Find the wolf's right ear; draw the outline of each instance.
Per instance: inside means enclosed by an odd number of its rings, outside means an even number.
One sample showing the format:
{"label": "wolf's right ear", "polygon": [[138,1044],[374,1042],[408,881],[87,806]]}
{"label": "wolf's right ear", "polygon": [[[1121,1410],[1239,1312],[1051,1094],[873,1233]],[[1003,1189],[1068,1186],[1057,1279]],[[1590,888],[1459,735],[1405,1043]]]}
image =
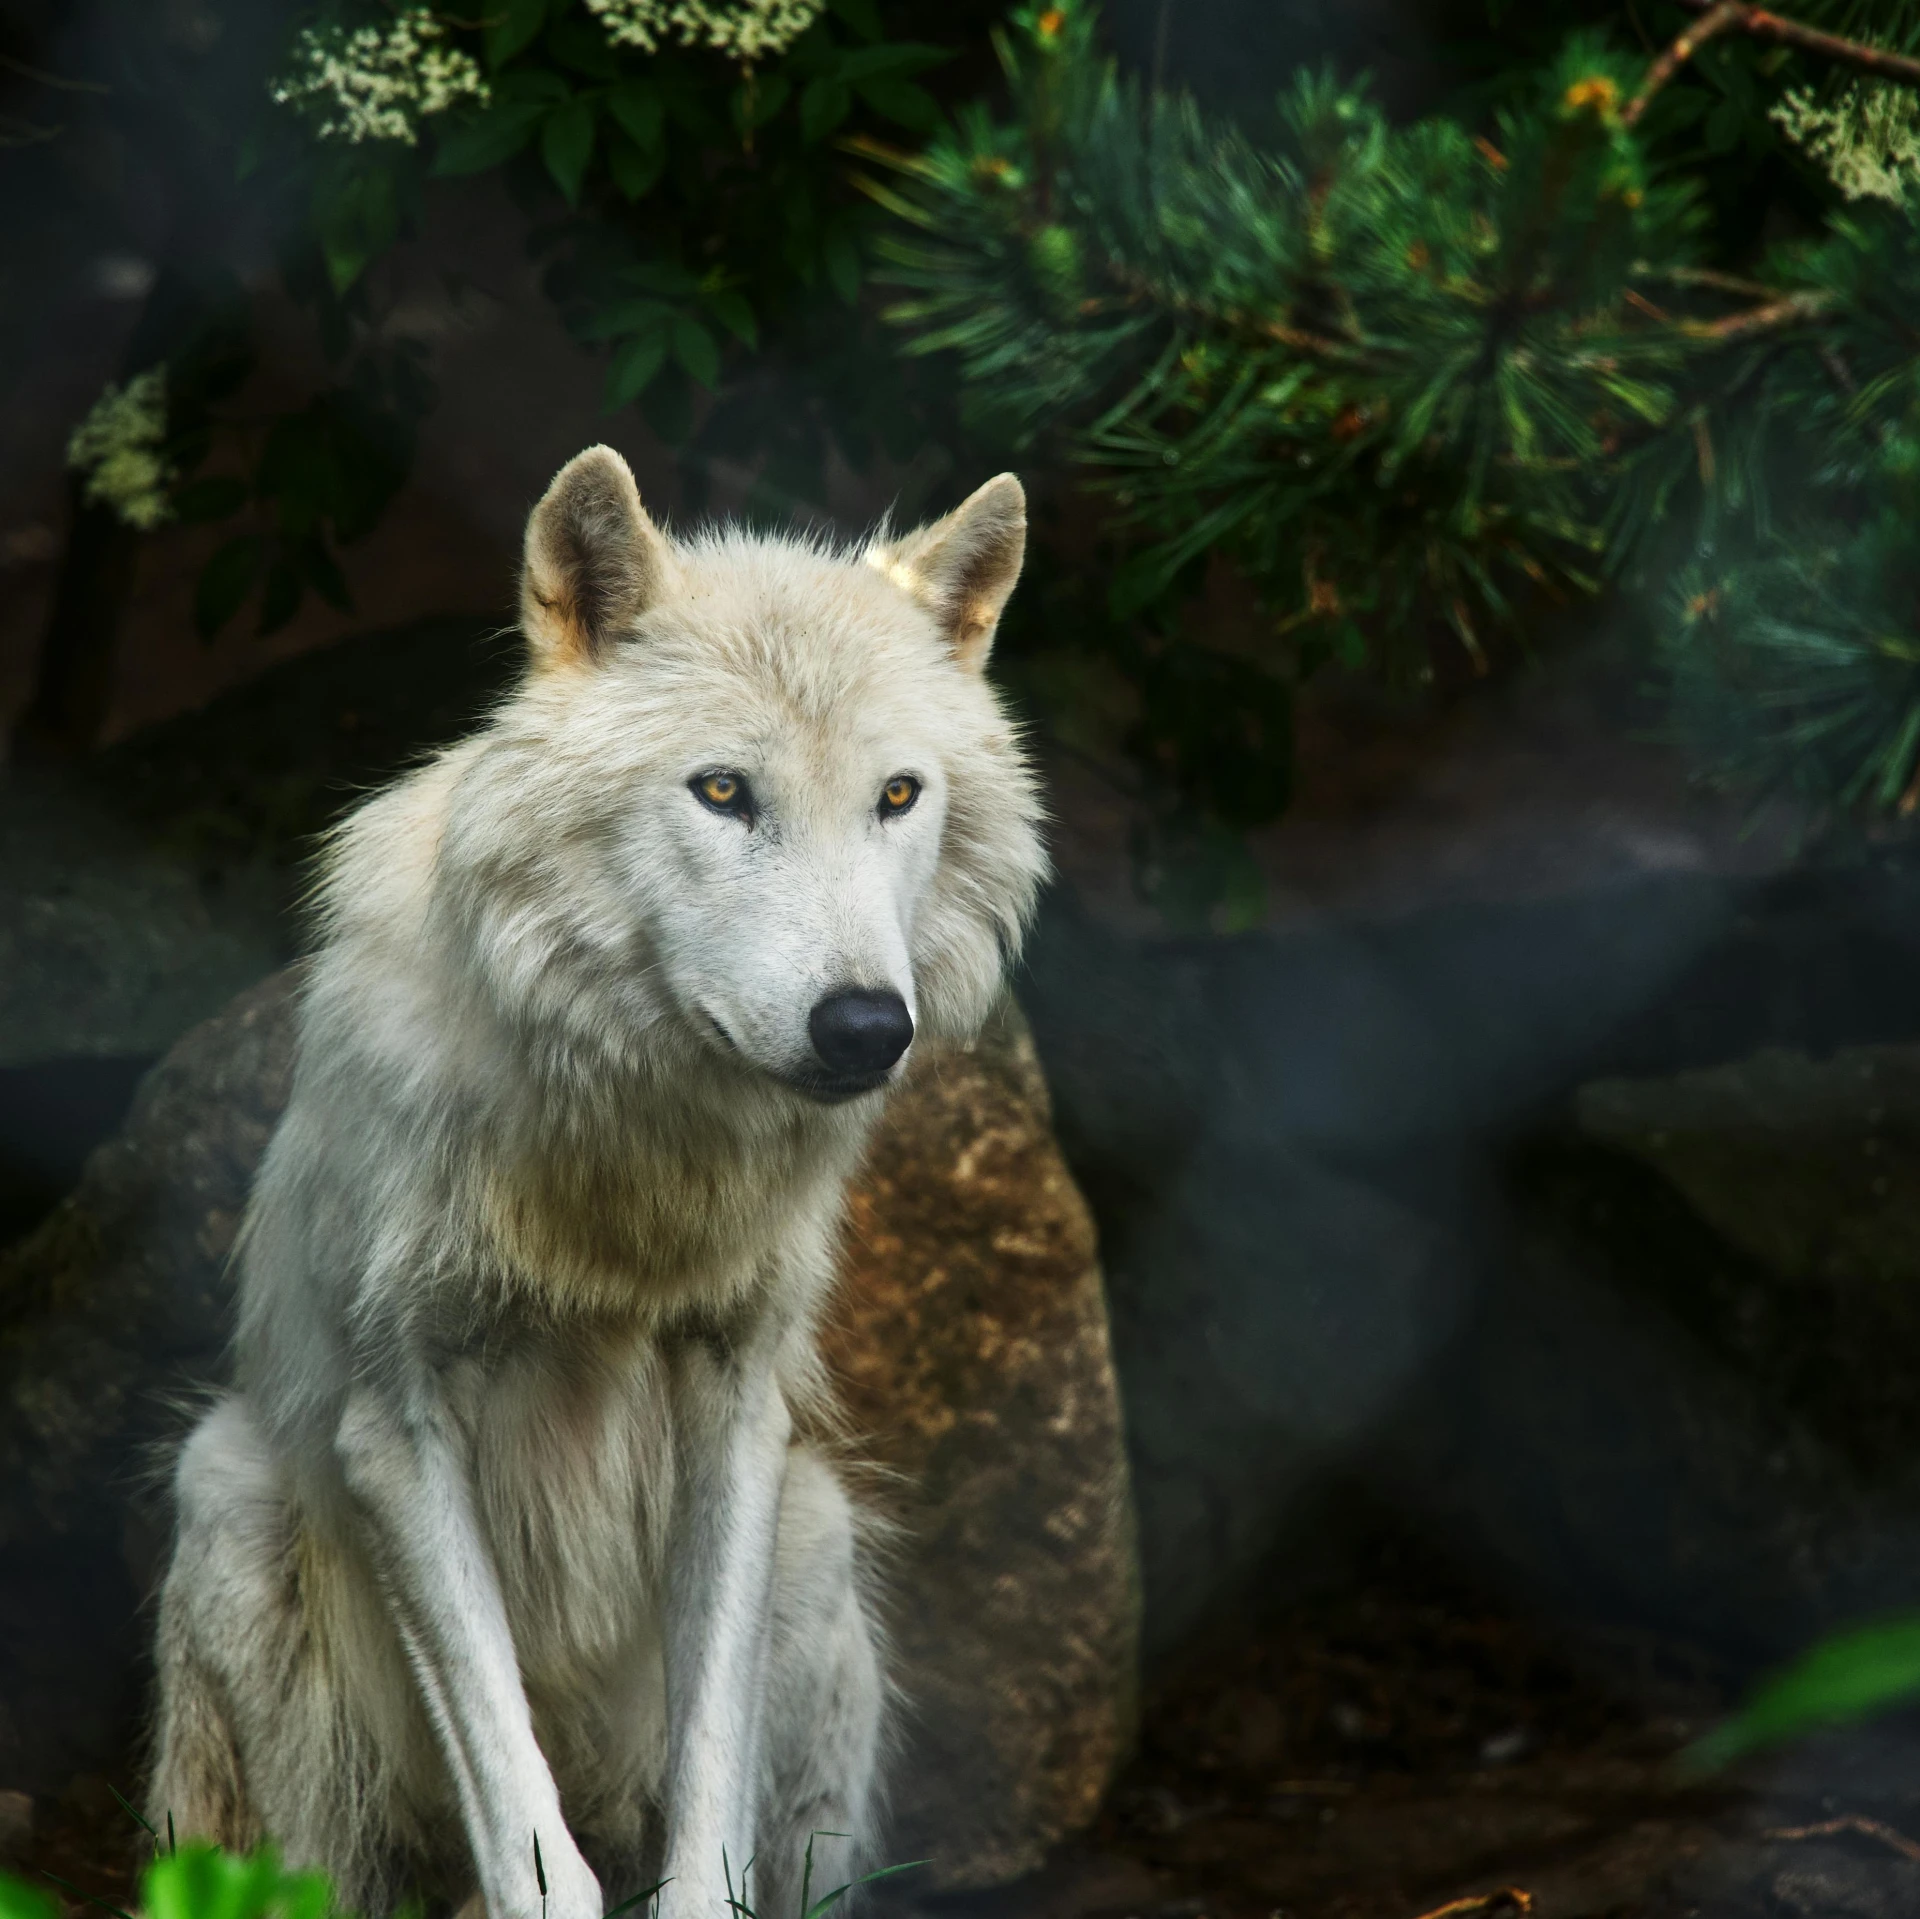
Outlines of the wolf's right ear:
{"label": "wolf's right ear", "polygon": [[947,516],[899,539],[869,548],[866,560],[928,609],[940,624],[956,659],[971,672],[983,671],[1002,612],[1021,572],[1026,539],[1026,503],[1023,489],[1014,474],[1003,473],[985,483]]}
{"label": "wolf's right ear", "polygon": [[603,444],[586,449],[563,467],[528,518],[521,589],[522,624],[537,665],[589,665],[606,653],[645,611],[674,589],[677,571],[670,547],[642,508],[634,478],[624,458]]}

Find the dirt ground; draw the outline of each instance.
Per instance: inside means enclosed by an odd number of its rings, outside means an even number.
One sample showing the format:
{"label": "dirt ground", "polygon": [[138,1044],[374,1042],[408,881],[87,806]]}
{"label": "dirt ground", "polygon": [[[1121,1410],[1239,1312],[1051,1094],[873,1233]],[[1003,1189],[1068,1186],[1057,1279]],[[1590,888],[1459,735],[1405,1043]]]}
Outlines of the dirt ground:
{"label": "dirt ground", "polygon": [[1278,1610],[1245,1601],[1151,1687],[1138,1752],[1093,1828],[1031,1878],[1007,1890],[926,1901],[921,1911],[954,1919],[1410,1919],[1420,1915],[1530,1912],[1542,1919],[1741,1919],[1746,1915],[1912,1913],[1920,1893],[1920,1800],[1906,1765],[1880,1763],[1888,1733],[1867,1750],[1838,1748],[1739,1780],[1688,1782],[1675,1757],[1722,1709],[1726,1686],[1680,1647],[1551,1629],[1391,1532],[1368,1542],[1348,1577]]}
{"label": "dirt ground", "polygon": [[[880,1905],[884,1919],[1271,1919],[1515,1919],[1813,1919],[1814,1914],[1893,1919],[1920,1908],[1920,1771],[1899,1726],[1733,1780],[1688,1781],[1675,1757],[1723,1708],[1726,1685],[1681,1647],[1549,1626],[1385,1525],[1359,1543],[1344,1574],[1282,1606],[1248,1594],[1150,1685],[1137,1751],[1091,1830],[1060,1848],[1041,1871],[1010,1887],[930,1898],[912,1893],[908,1874]],[[132,1754],[123,1779],[88,1776],[42,1815],[18,1862],[118,1908],[131,1906],[141,1835],[112,1790],[131,1791]]]}

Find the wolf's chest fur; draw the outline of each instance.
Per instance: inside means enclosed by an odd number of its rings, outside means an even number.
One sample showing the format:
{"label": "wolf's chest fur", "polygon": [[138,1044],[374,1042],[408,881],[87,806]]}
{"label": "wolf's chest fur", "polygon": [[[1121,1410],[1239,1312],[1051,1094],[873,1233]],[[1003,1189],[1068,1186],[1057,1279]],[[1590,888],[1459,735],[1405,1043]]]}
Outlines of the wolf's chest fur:
{"label": "wolf's chest fur", "polygon": [[676,1475],[663,1344],[649,1333],[583,1324],[537,1331],[522,1326],[494,1352],[484,1347],[451,1363],[445,1374],[447,1406],[465,1435],[477,1518],[491,1548],[516,1647],[529,1683],[556,1683],[583,1672],[607,1672],[631,1656],[637,1639],[648,1638]]}

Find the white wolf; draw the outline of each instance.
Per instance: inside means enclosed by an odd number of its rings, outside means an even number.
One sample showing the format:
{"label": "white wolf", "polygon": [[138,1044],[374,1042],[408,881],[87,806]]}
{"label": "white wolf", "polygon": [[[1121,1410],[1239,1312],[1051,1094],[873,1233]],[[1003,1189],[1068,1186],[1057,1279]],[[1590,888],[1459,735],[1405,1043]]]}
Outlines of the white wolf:
{"label": "white wolf", "polygon": [[771,1919],[789,1919],[810,1831],[868,1832],[885,1696],[850,1498],[817,1444],[824,1395],[814,1343],[845,1181],[915,1037],[972,1034],[991,1005],[1043,878],[1035,781],[981,668],[1024,553],[1024,494],[1003,474],[938,523],[854,553],[724,531],[671,542],[647,519],[624,461],[597,447],[568,464],[529,518],[521,602],[531,668],[486,727],[358,810],[331,846],[291,1099],[259,1174],[241,1243],[237,1384],[190,1436],[177,1466],[178,1541],[161,1600],[154,1812],[231,1845],[271,1835],[290,1860],[331,1870],[345,1902],[376,1912],[414,1887],[512,1919],[588,1919],[659,1874],[666,1912],[722,1919],[731,1886]]}

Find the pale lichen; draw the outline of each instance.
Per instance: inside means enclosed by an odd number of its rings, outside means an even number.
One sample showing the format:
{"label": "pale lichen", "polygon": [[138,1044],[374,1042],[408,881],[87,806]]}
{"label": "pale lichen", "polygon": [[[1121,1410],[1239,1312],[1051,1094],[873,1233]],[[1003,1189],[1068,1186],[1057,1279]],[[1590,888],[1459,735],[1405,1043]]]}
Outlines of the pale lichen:
{"label": "pale lichen", "polygon": [[1906,205],[1920,181],[1920,98],[1903,86],[1861,80],[1824,103],[1807,88],[1790,90],[1771,110],[1770,117],[1792,141],[1825,171],[1834,185],[1849,201],[1870,198]]}

